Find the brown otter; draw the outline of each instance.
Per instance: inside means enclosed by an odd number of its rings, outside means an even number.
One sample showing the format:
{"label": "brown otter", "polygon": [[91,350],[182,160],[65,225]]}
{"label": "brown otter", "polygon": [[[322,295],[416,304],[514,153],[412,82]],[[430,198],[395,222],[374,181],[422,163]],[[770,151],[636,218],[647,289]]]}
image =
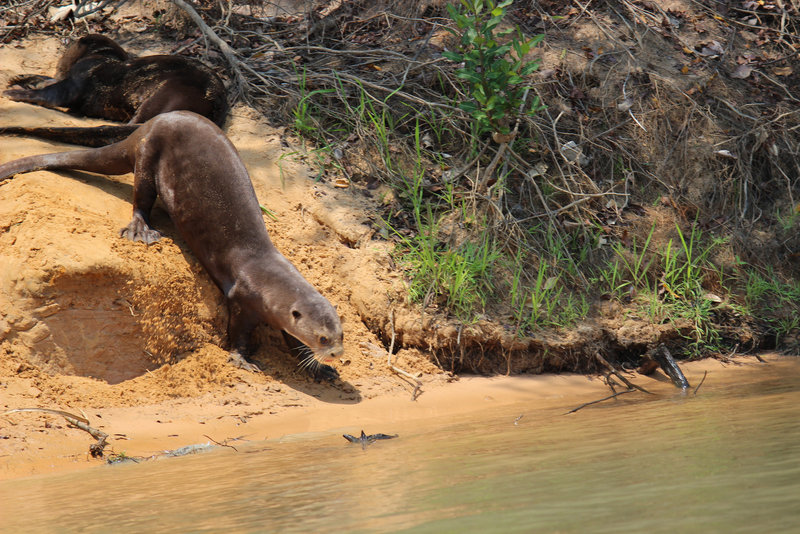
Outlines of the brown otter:
{"label": "brown otter", "polygon": [[50,169],[71,169],[107,174],[134,173],[133,219],[120,233],[130,240],[152,243],[160,238],[160,233],[149,226],[149,214],[158,194],[161,198],[179,233],[225,296],[229,311],[228,334],[235,360],[242,361],[241,354],[246,351],[249,334],[258,323],[265,322],[282,331],[290,348],[315,377],[333,379],[339,375],[334,368],[320,363],[343,352],[343,336],[340,320],[334,308],[273,245],[266,231],[259,204],[247,171],[235,148],[218,127],[207,119],[191,112],[177,111],[159,115],[143,125],[124,141],[100,148],[26,157],[0,165],[0,181],[18,173]]}
{"label": "brown otter", "polygon": [[0,129],[1,133],[31,136],[87,146],[101,146],[124,139],[142,123],[161,113],[177,110],[187,110],[206,116],[221,128],[227,115],[228,109],[224,84],[214,71],[199,61],[181,56],[156,55],[137,58],[131,56],[111,39],[102,35],[93,34],[82,37],[68,46],[58,64],[55,78],[38,75],[21,75],[12,79],[4,95],[13,100],[54,108],[66,108],[71,113],[131,123],[126,126],[103,126],[95,128],[39,128],[9,127]]}

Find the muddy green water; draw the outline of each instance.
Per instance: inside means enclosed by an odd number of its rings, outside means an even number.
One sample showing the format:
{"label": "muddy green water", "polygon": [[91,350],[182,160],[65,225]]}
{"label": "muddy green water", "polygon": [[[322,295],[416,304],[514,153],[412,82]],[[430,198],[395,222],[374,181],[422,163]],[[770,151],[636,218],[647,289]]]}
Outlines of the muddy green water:
{"label": "muddy green water", "polygon": [[565,416],[563,408],[542,410],[524,404],[477,412],[468,418],[441,419],[365,430],[373,432],[399,432],[401,438],[378,442],[364,450],[341,439],[340,431],[240,446],[238,453],[226,450],[136,464],[103,467],[70,474],[43,476],[0,483],[0,531],[5,532],[442,532],[800,532],[800,359],[789,358],[734,374],[736,382],[718,383],[711,374],[696,396],[667,393],[650,398],[636,393]]}

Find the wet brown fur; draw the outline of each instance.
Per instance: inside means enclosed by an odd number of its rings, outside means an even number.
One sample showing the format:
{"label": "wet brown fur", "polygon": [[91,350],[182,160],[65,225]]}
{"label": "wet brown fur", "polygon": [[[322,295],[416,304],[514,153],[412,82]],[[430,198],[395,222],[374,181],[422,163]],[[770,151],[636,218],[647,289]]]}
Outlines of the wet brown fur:
{"label": "wet brown fur", "polygon": [[307,360],[311,353],[316,360],[309,369],[318,376],[329,379],[337,376],[335,369],[319,362],[342,352],[342,329],[338,315],[331,305],[272,244],[265,227],[260,207],[247,171],[233,146],[220,129],[209,120],[190,112],[178,111],[160,115],[143,125],[124,141],[100,148],[27,157],[0,165],[0,181],[18,173],[49,169],[71,169],[107,174],[134,173],[133,220],[120,232],[125,238],[150,244],[159,239],[160,234],[149,227],[149,214],[158,194],[161,198],[179,233],[225,296],[229,310],[228,336],[233,348],[238,351],[245,351],[250,331],[262,321],[283,331],[291,350]]}

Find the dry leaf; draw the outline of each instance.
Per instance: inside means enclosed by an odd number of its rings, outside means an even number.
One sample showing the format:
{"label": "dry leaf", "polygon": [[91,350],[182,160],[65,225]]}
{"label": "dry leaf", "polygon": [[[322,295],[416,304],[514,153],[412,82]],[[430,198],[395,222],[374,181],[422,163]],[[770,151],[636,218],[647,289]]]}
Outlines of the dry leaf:
{"label": "dry leaf", "polygon": [[753,69],[750,65],[742,64],[737,67],[731,74],[731,78],[743,79],[747,78],[751,73]]}
{"label": "dry leaf", "polygon": [[633,105],[633,99],[630,97],[626,97],[624,100],[617,104],[617,109],[620,111],[625,112],[629,110]]}
{"label": "dry leaf", "polygon": [[787,76],[791,75],[793,71],[791,67],[787,66],[788,67],[781,67],[773,69],[773,73],[778,76]]}

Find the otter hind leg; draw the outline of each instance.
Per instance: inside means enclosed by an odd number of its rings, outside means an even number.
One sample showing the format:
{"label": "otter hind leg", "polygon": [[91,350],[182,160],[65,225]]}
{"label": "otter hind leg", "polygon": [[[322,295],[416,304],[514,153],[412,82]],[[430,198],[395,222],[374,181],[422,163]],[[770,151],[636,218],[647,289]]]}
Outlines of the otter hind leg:
{"label": "otter hind leg", "polygon": [[3,95],[15,101],[22,102],[38,105],[49,108],[70,107],[78,97],[82,88],[71,79],[67,79],[58,81],[33,89],[29,88],[14,88],[4,91]]}
{"label": "otter hind leg", "polygon": [[26,74],[13,77],[8,83],[8,87],[11,88],[17,86],[23,89],[30,90],[40,89],[57,81],[56,79],[44,75]]}

